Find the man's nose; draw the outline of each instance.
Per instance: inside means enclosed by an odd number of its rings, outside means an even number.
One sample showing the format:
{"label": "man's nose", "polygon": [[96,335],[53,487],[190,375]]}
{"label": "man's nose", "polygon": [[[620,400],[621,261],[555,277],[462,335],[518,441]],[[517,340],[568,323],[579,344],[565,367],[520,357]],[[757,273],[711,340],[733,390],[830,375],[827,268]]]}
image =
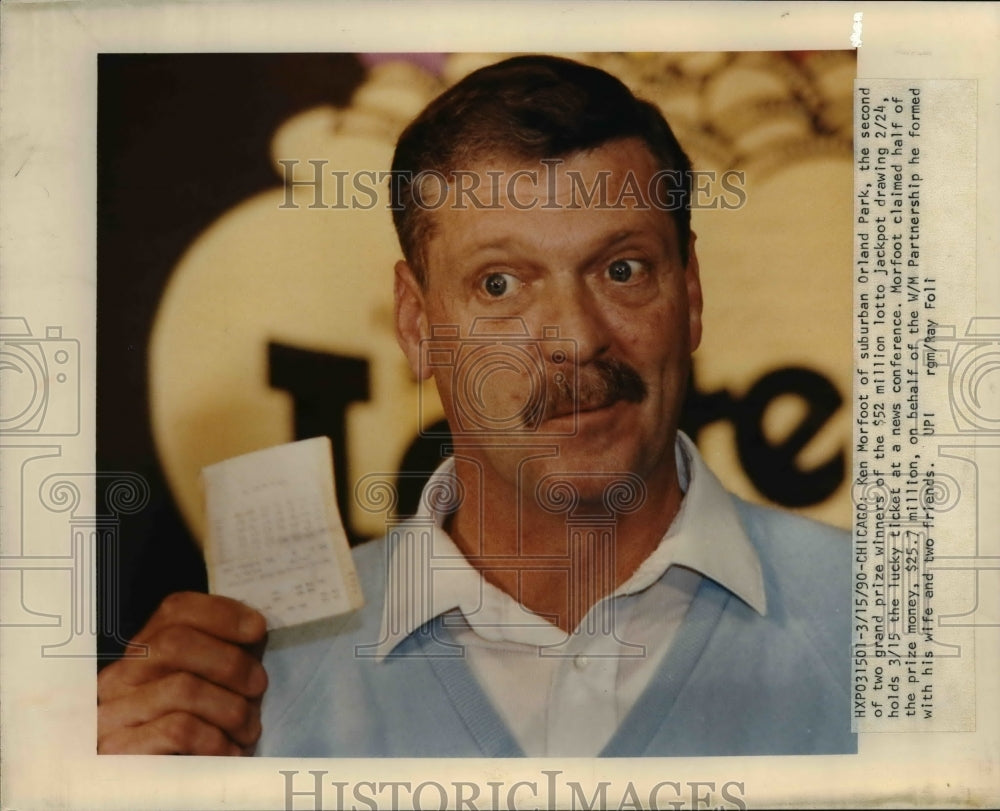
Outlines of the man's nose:
{"label": "man's nose", "polygon": [[606,317],[593,293],[581,279],[560,285],[548,299],[545,325],[558,327],[558,339],[573,341],[577,363],[586,363],[603,354],[609,347],[611,336]]}

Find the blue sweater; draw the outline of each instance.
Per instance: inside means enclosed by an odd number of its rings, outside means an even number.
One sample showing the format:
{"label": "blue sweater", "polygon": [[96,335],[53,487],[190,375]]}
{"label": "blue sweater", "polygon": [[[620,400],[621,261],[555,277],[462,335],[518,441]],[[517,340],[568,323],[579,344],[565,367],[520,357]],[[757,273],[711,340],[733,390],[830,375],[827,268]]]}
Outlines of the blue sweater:
{"label": "blue sweater", "polygon": [[[850,539],[844,531],[735,499],[741,520],[763,566],[767,603],[765,617],[710,580],[704,579],[670,648],[645,691],[600,754],[604,756],[682,756],[856,753],[856,736],[850,732]],[[263,756],[368,757],[520,756],[524,754],[489,700],[438,617],[413,633],[381,663],[374,653],[381,626],[381,601],[370,596],[384,594],[386,555],[385,540],[369,542],[355,549],[355,559],[368,603],[358,612],[323,623],[274,634],[264,661],[271,682],[262,707],[263,734],[256,753]]]}

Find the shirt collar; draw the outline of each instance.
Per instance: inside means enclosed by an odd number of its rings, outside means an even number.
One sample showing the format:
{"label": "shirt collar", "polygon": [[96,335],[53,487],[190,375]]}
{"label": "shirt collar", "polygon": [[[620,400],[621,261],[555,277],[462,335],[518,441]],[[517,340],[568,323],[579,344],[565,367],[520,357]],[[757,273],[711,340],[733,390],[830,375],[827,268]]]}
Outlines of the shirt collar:
{"label": "shirt collar", "polygon": [[[388,564],[381,633],[376,657],[383,660],[405,637],[430,620],[457,607],[471,627],[483,638],[497,640],[509,638],[502,629],[516,628],[517,641],[547,646],[565,641],[566,634],[482,578],[442,528],[448,514],[432,509],[428,492],[454,492],[454,459],[448,459],[436,470],[425,487],[416,516],[387,528]],[[675,452],[684,496],[679,510],[659,545],[611,597],[642,591],[661,578],[671,564],[687,567],[719,583],[761,614],[767,610],[761,562],[740,521],[732,498],[707,466],[691,440],[679,431]]]}
{"label": "shirt collar", "polygon": [[672,546],[672,563],[690,568],[713,580],[733,593],[760,614],[767,612],[763,573],[758,555],[742,524],[733,498],[706,464],[691,439],[678,431],[679,470],[687,473],[688,485],[679,510],[660,545],[623,587],[640,575],[648,564]]}

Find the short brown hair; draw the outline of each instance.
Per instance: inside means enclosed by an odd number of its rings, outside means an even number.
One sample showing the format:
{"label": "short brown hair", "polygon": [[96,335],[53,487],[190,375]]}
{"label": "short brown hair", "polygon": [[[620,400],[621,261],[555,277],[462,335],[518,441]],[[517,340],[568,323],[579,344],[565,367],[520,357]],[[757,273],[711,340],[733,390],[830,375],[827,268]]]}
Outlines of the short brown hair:
{"label": "short brown hair", "polygon": [[537,160],[563,157],[619,139],[638,138],[644,142],[672,185],[669,191],[682,261],[686,263],[690,226],[690,162],[657,106],[636,97],[620,80],[600,69],[559,57],[535,55],[514,57],[473,72],[432,101],[400,136],[393,159],[390,194],[394,223],[402,251],[422,284],[426,278],[423,256],[430,225],[428,214],[416,201],[413,180],[423,173],[432,172],[445,176],[489,157]]}

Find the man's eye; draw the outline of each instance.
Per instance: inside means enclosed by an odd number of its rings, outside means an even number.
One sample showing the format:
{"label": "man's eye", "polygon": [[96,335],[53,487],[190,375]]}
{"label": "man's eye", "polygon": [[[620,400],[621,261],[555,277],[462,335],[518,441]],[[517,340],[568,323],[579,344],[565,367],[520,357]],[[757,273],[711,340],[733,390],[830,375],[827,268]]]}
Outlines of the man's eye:
{"label": "man's eye", "polygon": [[508,273],[500,273],[498,272],[487,275],[482,283],[482,288],[490,297],[499,298],[504,296],[514,291],[518,283],[517,278]]}
{"label": "man's eye", "polygon": [[618,259],[611,263],[608,267],[607,271],[609,277],[612,281],[622,283],[630,281],[634,275],[638,274],[642,268],[642,264],[635,260]]}

